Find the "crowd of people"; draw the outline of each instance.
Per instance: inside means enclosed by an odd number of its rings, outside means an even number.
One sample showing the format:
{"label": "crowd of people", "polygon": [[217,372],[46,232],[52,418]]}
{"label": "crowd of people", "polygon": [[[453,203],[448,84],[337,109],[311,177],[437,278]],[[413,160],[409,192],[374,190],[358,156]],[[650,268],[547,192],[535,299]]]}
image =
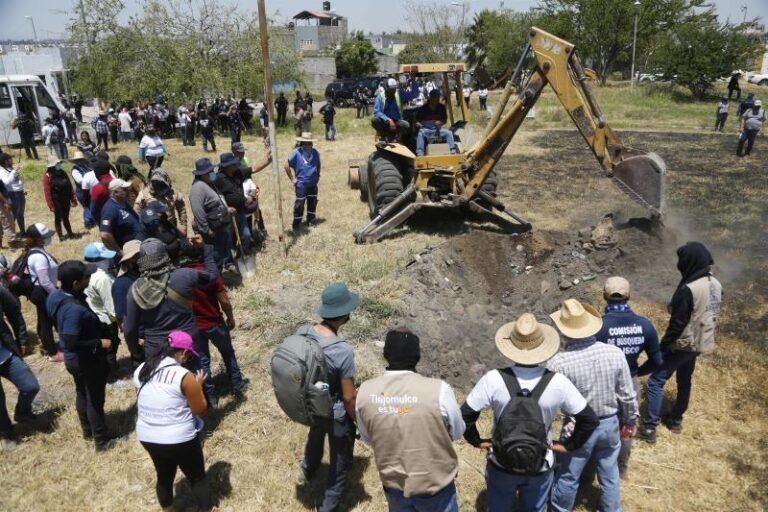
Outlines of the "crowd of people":
{"label": "crowd of people", "polygon": [[[355,351],[339,332],[360,303],[360,297],[339,282],[324,289],[318,313],[321,323],[300,327],[295,333],[313,339],[322,347],[327,369],[327,385],[333,407],[331,417],[315,419],[310,428],[296,485],[305,486],[317,474],[327,436],[330,455],[328,481],[319,511],[332,511],[338,508],[353,461],[355,434],[372,449],[390,511],[436,510],[449,512],[459,510],[455,481],[460,462],[452,443],[461,438],[487,454],[486,477],[488,511],[572,511],[581,486],[590,486],[596,474],[600,488],[600,511],[621,511],[621,481],[628,475],[633,437],[655,444],[657,426],[661,421],[672,433],[681,433],[691,394],[692,378],[698,356],[715,350],[715,334],[723,287],[712,274],[713,259],[707,248],[697,241],[679,247],[677,267],[682,277],[671,299],[669,323],[660,341],[652,322],[634,312],[630,305],[630,282],[617,275],[604,282],[605,309],[602,315],[591,305],[568,298],[550,317],[553,326],[540,322],[529,312],[499,328],[494,339],[498,350],[512,364],[486,373],[474,386],[460,407],[448,383],[418,374],[416,368],[421,356],[419,336],[404,327],[386,333],[383,351],[387,371],[356,386]],[[673,407],[662,415],[662,398],[665,385],[676,374],[677,392]],[[484,409],[493,410],[493,432],[484,437],[476,422]],[[647,413],[641,422],[639,409],[640,377],[650,375],[647,384]],[[559,436],[552,433],[553,420],[561,412],[565,417]],[[645,351],[648,360],[640,366],[638,358]]]}
{"label": "crowd of people", "polygon": [[[736,114],[737,116],[737,123],[736,127],[739,134],[736,156],[741,157],[750,156],[757,136],[761,131],[766,119],[765,111],[762,107],[762,101],[755,98],[753,93],[749,93],[746,98],[739,103]],[[722,96],[716,107],[716,112],[715,131],[723,132],[729,115],[730,105],[730,90],[728,96]]]}

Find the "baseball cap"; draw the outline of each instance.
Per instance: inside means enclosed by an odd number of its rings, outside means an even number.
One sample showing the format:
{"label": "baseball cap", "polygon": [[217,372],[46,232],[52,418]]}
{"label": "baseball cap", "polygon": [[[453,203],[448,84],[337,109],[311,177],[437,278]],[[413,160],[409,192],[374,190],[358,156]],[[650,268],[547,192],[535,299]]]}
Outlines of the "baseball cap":
{"label": "baseball cap", "polygon": [[441,93],[439,89],[435,88],[436,89],[432,89],[429,93],[429,97],[432,98],[439,98],[441,95]]}
{"label": "baseball cap", "polygon": [[53,236],[53,232],[49,230],[45,224],[41,223],[35,223],[27,228],[25,235],[29,237],[33,237],[40,238],[49,239]]}
{"label": "baseball cap", "polygon": [[389,78],[387,81],[387,88],[392,89],[396,89],[398,86],[398,81],[393,78]]}
{"label": "baseball cap", "polygon": [[187,350],[199,358],[199,353],[195,349],[192,337],[187,333],[183,331],[172,331],[168,337],[169,346],[176,349]]}
{"label": "baseball cap", "polygon": [[98,242],[100,243],[91,243],[86,246],[84,252],[84,258],[86,261],[93,262],[104,259],[110,259],[115,258],[116,252],[108,249],[103,245],[105,244]]}
{"label": "baseball cap", "polygon": [[231,144],[231,151],[234,153],[243,153],[247,150],[244,144],[240,142],[236,142]]}
{"label": "baseball cap", "polygon": [[630,295],[630,284],[625,278],[618,276],[612,276],[607,279],[604,286],[604,295],[608,298],[627,299]]}
{"label": "baseball cap", "polygon": [[87,265],[81,261],[73,260],[68,260],[60,264],[57,270],[58,280],[61,282],[62,288],[71,289],[72,285],[75,281],[79,281],[92,274],[99,268],[94,265]]}
{"label": "baseball cap", "polygon": [[755,100],[754,105],[757,106],[762,106],[762,101],[760,100]]}
{"label": "baseball cap", "polygon": [[131,187],[131,184],[124,180],[118,178],[111,180],[108,187],[110,192],[115,190],[127,188]]}
{"label": "baseball cap", "polygon": [[154,201],[150,203],[141,211],[140,220],[142,224],[150,224],[156,220],[159,220],[161,215],[168,212],[168,208],[163,204],[159,201]]}

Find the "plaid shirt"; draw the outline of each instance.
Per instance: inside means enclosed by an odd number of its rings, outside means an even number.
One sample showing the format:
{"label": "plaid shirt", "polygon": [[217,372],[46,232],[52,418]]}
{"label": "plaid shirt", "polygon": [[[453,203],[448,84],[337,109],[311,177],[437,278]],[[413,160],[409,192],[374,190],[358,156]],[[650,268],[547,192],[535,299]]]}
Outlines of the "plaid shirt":
{"label": "plaid shirt", "polygon": [[95,118],[97,119],[92,120],[92,126],[97,133],[101,134],[105,134],[109,133],[109,127],[108,122],[100,118]]}
{"label": "plaid shirt", "polygon": [[601,418],[618,414],[621,424],[633,424],[639,415],[636,397],[629,368],[622,350],[614,346],[597,342],[594,336],[586,339],[570,341],[561,352],[554,356],[547,364],[548,369],[564,374],[582,394],[596,414]]}

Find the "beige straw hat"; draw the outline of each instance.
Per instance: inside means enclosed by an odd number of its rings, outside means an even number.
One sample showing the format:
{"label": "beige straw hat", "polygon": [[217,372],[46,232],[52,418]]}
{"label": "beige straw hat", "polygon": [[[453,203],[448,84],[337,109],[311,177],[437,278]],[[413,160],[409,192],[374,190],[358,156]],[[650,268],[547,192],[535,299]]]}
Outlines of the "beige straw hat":
{"label": "beige straw hat", "polygon": [[514,322],[507,323],[498,330],[495,336],[495,342],[498,349],[505,357],[518,364],[533,365],[542,363],[550,359],[560,350],[560,339],[556,330],[548,325],[539,323],[531,313],[525,313]]}
{"label": "beige straw hat", "polygon": [[579,302],[575,299],[568,299],[561,304],[561,309],[549,315],[561,333],[571,339],[581,339],[590,337],[599,332],[602,327],[603,322],[597,310],[589,304]]}
{"label": "beige straw hat", "polygon": [[72,161],[72,162],[80,160],[86,160],[86,158],[82,151],[75,151],[74,156],[69,160]]}
{"label": "beige straw hat", "polygon": [[296,138],[297,143],[298,142],[314,142],[311,132],[302,132],[300,136]]}

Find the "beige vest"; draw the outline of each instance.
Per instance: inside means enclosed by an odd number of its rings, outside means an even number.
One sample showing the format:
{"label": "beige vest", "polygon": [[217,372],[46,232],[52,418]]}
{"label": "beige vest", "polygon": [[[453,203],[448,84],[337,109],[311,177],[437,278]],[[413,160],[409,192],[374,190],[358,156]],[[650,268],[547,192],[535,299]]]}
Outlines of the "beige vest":
{"label": "beige vest", "polygon": [[674,345],[674,350],[704,353],[715,351],[715,335],[722,298],[722,287],[719,281],[709,274],[686,285],[691,291],[694,305],[690,320],[679,338]]}
{"label": "beige vest", "polygon": [[457,474],[458,460],[445,422],[440,411],[439,400],[441,381],[409,372],[385,375],[363,383],[358,393],[359,413],[357,420],[363,424],[368,433],[374,453],[377,466],[384,487],[402,491],[406,497],[436,493],[452,482]]}

